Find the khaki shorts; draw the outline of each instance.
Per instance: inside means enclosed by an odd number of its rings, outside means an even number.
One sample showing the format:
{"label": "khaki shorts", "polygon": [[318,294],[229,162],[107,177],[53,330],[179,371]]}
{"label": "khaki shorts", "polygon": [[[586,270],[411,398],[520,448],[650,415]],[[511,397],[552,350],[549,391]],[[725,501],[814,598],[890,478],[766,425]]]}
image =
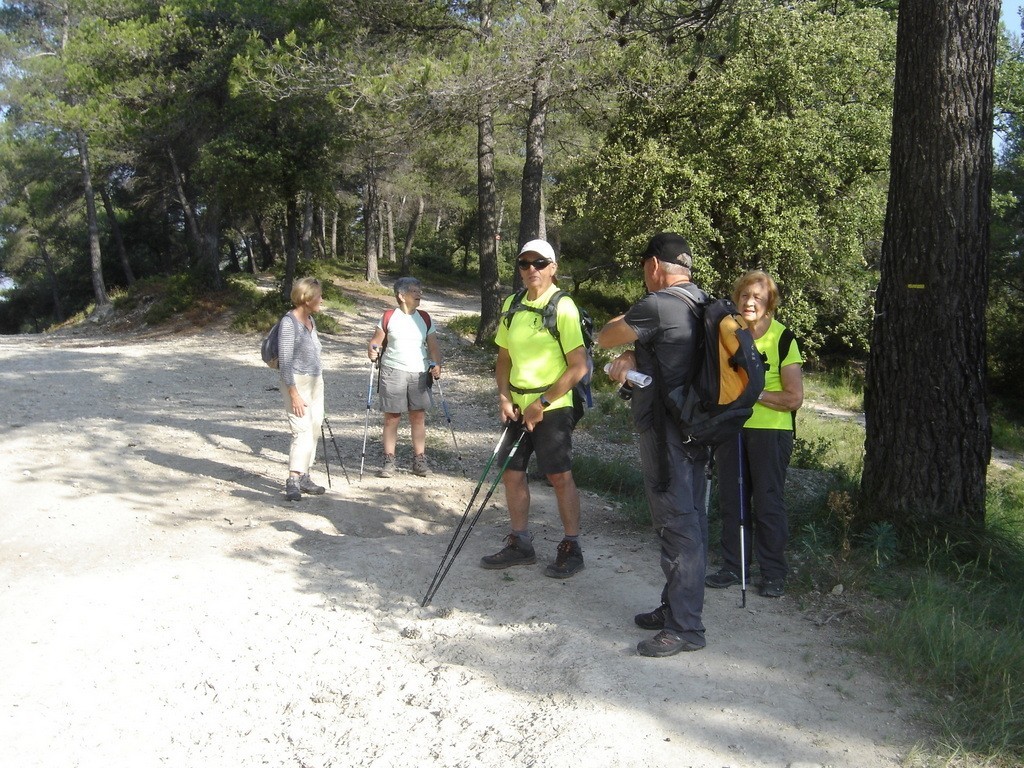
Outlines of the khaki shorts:
{"label": "khaki shorts", "polygon": [[404,413],[410,411],[425,410],[433,406],[431,391],[433,379],[429,372],[409,372],[386,366],[381,369],[379,385],[380,411],[387,413]]}

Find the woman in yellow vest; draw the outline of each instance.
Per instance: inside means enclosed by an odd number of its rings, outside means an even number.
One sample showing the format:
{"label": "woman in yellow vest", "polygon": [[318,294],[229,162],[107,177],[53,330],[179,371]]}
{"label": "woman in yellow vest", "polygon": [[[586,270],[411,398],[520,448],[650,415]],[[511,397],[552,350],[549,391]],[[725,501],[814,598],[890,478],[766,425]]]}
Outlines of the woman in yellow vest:
{"label": "woman in yellow vest", "polygon": [[717,449],[715,459],[718,475],[720,508],[722,519],[721,544],[723,567],[704,581],[708,587],[722,588],[741,583],[741,562],[740,515],[742,503],[744,535],[743,568],[749,568],[752,553],[756,556],[761,575],[760,594],[766,597],[782,597],[788,569],[784,551],[788,541],[788,522],[784,499],[785,480],[793,447],[795,416],[803,401],[802,368],[803,359],[793,334],[773,316],[780,300],[776,282],[765,272],[753,269],[740,277],[734,285],[732,298],[750,328],[757,347],[765,361],[765,388],[738,438],[728,441]]}

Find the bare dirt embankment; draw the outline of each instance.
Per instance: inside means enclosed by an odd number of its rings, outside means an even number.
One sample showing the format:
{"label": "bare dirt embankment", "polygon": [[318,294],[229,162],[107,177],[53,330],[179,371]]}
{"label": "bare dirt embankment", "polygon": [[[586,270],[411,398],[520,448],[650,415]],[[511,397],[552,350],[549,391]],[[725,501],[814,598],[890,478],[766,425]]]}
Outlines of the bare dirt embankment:
{"label": "bare dirt embankment", "polygon": [[[476,560],[499,547],[505,526],[500,487],[431,607],[419,603],[496,438],[492,386],[448,334],[442,338],[450,362],[443,381],[469,478],[462,478],[441,409],[431,415],[429,445],[438,465],[432,477],[357,478],[366,408],[367,367],[362,347],[384,301],[367,299],[360,312],[341,317],[344,332],[325,340],[328,411],[352,484],[334,466],[332,491],[289,505],[281,493],[287,438],[275,375],[260,363],[256,336],[239,336],[218,328],[112,334],[103,328],[0,340],[0,507],[0,766],[91,766],[629,766],[882,768],[899,765],[911,744],[928,738],[913,722],[916,700],[856,650],[839,616],[842,598],[764,600],[751,591],[742,610],[738,590],[708,591],[706,651],[659,660],[638,657],[632,615],[655,606],[662,581],[653,534],[624,527],[606,501],[589,494],[583,498],[585,572],[562,583],[541,573],[560,536],[553,498],[543,483],[534,485],[534,517],[541,563],[509,573],[482,571]],[[472,298],[430,294],[424,305],[438,320],[473,305]],[[379,418],[373,414],[367,465],[378,463]],[[408,437],[403,430],[399,463],[408,468]]]}

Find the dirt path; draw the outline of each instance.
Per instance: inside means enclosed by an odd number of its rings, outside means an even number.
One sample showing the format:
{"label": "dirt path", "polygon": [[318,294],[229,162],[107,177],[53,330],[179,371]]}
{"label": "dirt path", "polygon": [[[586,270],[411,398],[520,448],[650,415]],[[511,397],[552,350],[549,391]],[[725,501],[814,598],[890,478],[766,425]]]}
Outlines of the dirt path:
{"label": "dirt path", "polygon": [[[911,745],[929,737],[913,723],[916,700],[855,650],[842,621],[823,621],[845,606],[833,597],[810,609],[798,598],[768,601],[751,592],[742,610],[737,589],[707,593],[707,650],[662,660],[636,657],[633,613],[655,606],[661,578],[653,534],[625,529],[604,500],[587,494],[583,501],[586,571],[563,583],[541,574],[560,536],[552,496],[544,486],[533,488],[540,564],[508,573],[481,571],[477,558],[496,549],[505,528],[500,488],[430,608],[418,606],[497,435],[491,408],[494,387],[449,335],[442,342],[450,357],[445,388],[470,478],[461,477],[443,417],[432,414],[429,446],[438,468],[431,478],[378,479],[368,472],[356,483],[364,422],[367,370],[362,348],[378,309],[372,302],[363,313],[343,318],[346,331],[325,341],[328,411],[353,484],[336,474],[329,494],[288,505],[281,490],[287,441],[274,374],[259,363],[257,338],[210,328],[199,333],[108,336],[98,333],[0,338],[0,424],[4,472],[0,477],[0,766],[91,766],[645,766],[671,763],[694,768],[812,766],[867,768],[899,765]],[[438,320],[473,303],[457,296],[446,311],[434,293],[424,305]],[[367,465],[377,466],[379,421],[374,417]],[[403,430],[399,460],[408,466],[408,436]]]}

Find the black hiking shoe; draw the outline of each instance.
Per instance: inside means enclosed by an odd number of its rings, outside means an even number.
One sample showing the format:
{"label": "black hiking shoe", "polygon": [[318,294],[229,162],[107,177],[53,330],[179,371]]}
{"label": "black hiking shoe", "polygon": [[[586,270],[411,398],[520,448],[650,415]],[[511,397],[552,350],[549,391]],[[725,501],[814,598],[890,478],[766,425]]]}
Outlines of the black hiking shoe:
{"label": "black hiking shoe", "polygon": [[326,489],[322,486],[320,486],[313,481],[308,473],[300,476],[298,482],[299,488],[301,492],[312,495],[321,495],[325,493]]}
{"label": "black hiking shoe", "polygon": [[664,629],[666,617],[670,610],[668,604],[662,604],[651,612],[638,614],[634,618],[636,625],[645,630],[659,630]]}
{"label": "black hiking shoe", "polygon": [[740,583],[740,577],[730,569],[722,567],[717,573],[708,575],[705,580],[706,587],[717,588],[726,588]]}
{"label": "black hiking shoe", "polygon": [[298,477],[294,476],[289,476],[286,481],[286,501],[297,501],[301,499],[301,491],[299,485]]}
{"label": "black hiking shoe", "polygon": [[566,579],[585,568],[581,549],[577,541],[564,540],[558,545],[555,562],[546,566],[545,575],[552,578]]}
{"label": "black hiking shoe", "polygon": [[481,566],[486,569],[502,569],[518,565],[530,565],[536,563],[536,556],[532,543],[521,539],[514,534],[509,534],[505,540],[505,547],[497,553],[481,558]]}
{"label": "black hiking shoe", "polygon": [[650,657],[666,657],[682,652],[697,651],[702,649],[703,647],[682,638],[666,630],[663,630],[652,638],[639,642],[636,649],[640,655]]}
{"label": "black hiking shoe", "polygon": [[765,578],[760,587],[759,594],[764,597],[775,598],[781,598],[784,594],[784,579],[780,577],[775,578]]}

